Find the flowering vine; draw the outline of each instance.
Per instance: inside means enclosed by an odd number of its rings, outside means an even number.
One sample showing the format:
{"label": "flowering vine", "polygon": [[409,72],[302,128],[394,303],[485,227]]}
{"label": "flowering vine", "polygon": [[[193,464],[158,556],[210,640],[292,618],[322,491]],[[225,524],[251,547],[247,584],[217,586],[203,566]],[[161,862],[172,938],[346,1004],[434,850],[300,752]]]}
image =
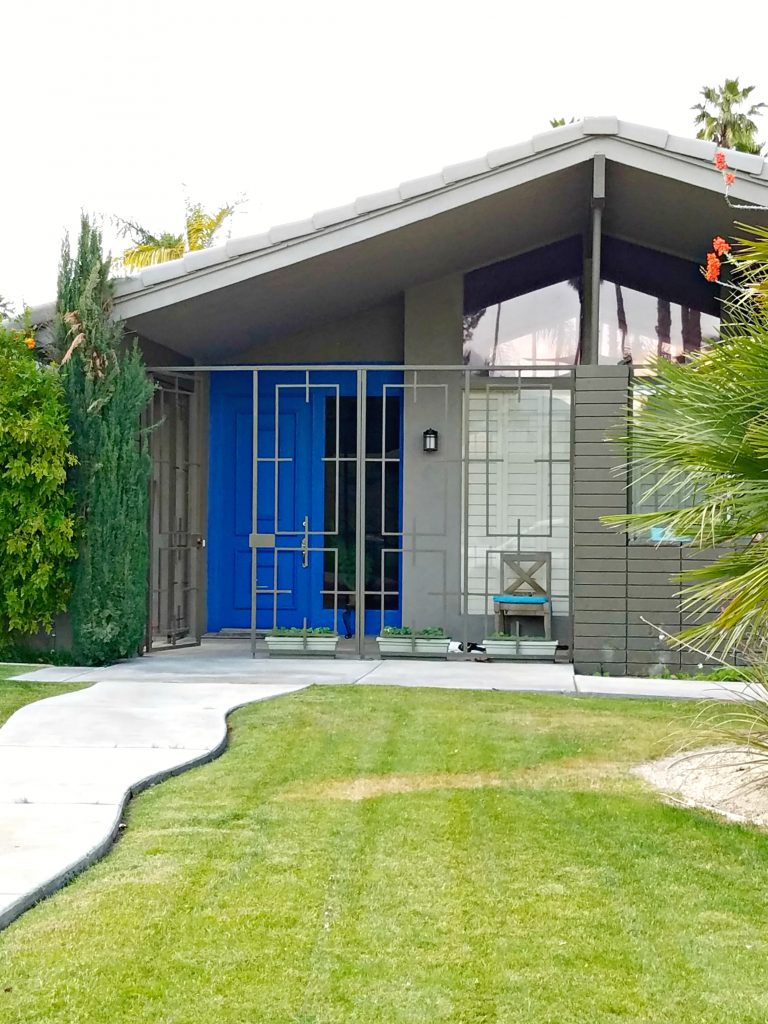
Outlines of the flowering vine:
{"label": "flowering vine", "polygon": [[714,164],[717,170],[721,172],[725,186],[725,196],[727,204],[735,209],[764,210],[768,209],[768,207],[751,204],[740,204],[732,202],[730,198],[730,188],[735,183],[736,177],[735,173],[729,168],[726,155],[722,150],[717,150],[714,156]]}

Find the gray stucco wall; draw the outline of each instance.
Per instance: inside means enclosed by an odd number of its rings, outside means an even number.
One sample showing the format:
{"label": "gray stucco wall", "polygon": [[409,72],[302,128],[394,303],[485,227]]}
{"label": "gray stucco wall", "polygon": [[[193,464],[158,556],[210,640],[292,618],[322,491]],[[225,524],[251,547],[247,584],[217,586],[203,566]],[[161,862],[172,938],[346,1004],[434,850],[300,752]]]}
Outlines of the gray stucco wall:
{"label": "gray stucco wall", "polygon": [[387,303],[368,309],[349,317],[323,324],[297,333],[275,337],[227,360],[230,364],[257,365],[281,363],[386,362],[398,364],[403,361],[404,351],[403,306],[402,296],[398,296]]}
{"label": "gray stucco wall", "polygon": [[[403,623],[417,628],[441,626],[457,638],[460,634],[462,475],[461,389],[462,373],[427,371],[419,374],[415,402],[413,392],[406,392],[404,404],[403,500]],[[404,360],[405,364],[458,365],[462,360],[463,275],[455,275],[414,287],[405,293],[404,324]],[[422,453],[422,431],[431,427],[439,431],[439,452],[429,455]]]}
{"label": "gray stucco wall", "polygon": [[626,455],[604,438],[625,421],[631,374],[626,366],[579,366],[576,371],[574,406],[573,519],[574,659],[577,671],[648,675],[663,669],[692,670],[703,660],[699,654],[671,649],[658,632],[678,633],[688,623],[680,611],[678,593],[681,585],[669,578],[688,566],[709,563],[713,556],[675,544],[661,545],[630,543],[625,533],[608,528],[599,522],[600,515],[625,512],[628,507]]}

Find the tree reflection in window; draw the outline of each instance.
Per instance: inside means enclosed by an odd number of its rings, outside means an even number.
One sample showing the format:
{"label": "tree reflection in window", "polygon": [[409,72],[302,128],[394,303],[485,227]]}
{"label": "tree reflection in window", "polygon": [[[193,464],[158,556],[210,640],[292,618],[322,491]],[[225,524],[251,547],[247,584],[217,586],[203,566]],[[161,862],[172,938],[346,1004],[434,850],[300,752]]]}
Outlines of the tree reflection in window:
{"label": "tree reflection in window", "polygon": [[608,281],[602,281],[600,291],[599,361],[606,364],[625,362],[638,366],[647,365],[653,356],[681,361],[717,336],[719,332],[719,319],[711,314]]}
{"label": "tree reflection in window", "polygon": [[599,362],[608,364],[629,363],[642,368],[653,357],[683,361],[719,334],[719,311],[718,290],[705,281],[696,263],[605,235],[602,242],[599,329]]}
{"label": "tree reflection in window", "polygon": [[580,282],[575,279],[556,283],[497,303],[464,316],[464,364],[479,368],[491,368],[495,366],[543,366],[572,365],[576,362],[579,345],[581,305],[579,296]]}

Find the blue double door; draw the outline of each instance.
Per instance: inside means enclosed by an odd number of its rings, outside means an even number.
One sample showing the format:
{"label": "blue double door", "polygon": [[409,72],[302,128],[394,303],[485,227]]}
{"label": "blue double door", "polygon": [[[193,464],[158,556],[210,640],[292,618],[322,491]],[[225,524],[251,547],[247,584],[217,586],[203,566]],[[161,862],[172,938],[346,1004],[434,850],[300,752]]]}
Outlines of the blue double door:
{"label": "blue double door", "polygon": [[[302,371],[215,372],[211,374],[210,409],[208,552],[208,631],[250,627],[254,581],[257,630],[283,626],[332,627],[342,634],[354,634],[357,616],[364,607],[366,634],[400,623],[402,476],[402,375],[389,371],[369,372],[365,395],[358,395],[358,375],[354,370]],[[361,479],[365,488],[364,559],[357,560],[357,486]],[[361,406],[366,424],[364,445],[357,445]],[[257,409],[256,450],[254,446],[254,404]],[[358,476],[358,459],[362,455],[366,466]],[[358,565],[365,565],[364,580],[358,580]]]}

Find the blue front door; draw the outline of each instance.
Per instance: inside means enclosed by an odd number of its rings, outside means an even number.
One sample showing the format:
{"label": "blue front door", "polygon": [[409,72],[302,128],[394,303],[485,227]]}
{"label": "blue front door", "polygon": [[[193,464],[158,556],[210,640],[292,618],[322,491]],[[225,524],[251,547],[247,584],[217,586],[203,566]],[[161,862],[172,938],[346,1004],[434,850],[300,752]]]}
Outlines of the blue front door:
{"label": "blue front door", "polygon": [[[251,626],[252,550],[256,553],[256,625],[259,630],[279,626],[329,626],[343,633],[353,631],[357,604],[355,563],[356,451],[357,375],[341,369],[333,372],[259,371],[257,377],[258,425],[256,530],[253,521],[253,374],[249,372],[220,372],[211,374],[208,563],[208,631]],[[400,622],[400,555],[387,550],[399,548],[400,468],[391,451],[400,449],[401,414],[399,396],[385,394],[384,385],[400,378],[395,374],[376,372],[366,399],[372,413],[365,444],[376,454],[389,450],[390,460],[366,459],[366,489],[371,491],[371,507],[366,528],[366,632],[376,632],[384,625]]]}

